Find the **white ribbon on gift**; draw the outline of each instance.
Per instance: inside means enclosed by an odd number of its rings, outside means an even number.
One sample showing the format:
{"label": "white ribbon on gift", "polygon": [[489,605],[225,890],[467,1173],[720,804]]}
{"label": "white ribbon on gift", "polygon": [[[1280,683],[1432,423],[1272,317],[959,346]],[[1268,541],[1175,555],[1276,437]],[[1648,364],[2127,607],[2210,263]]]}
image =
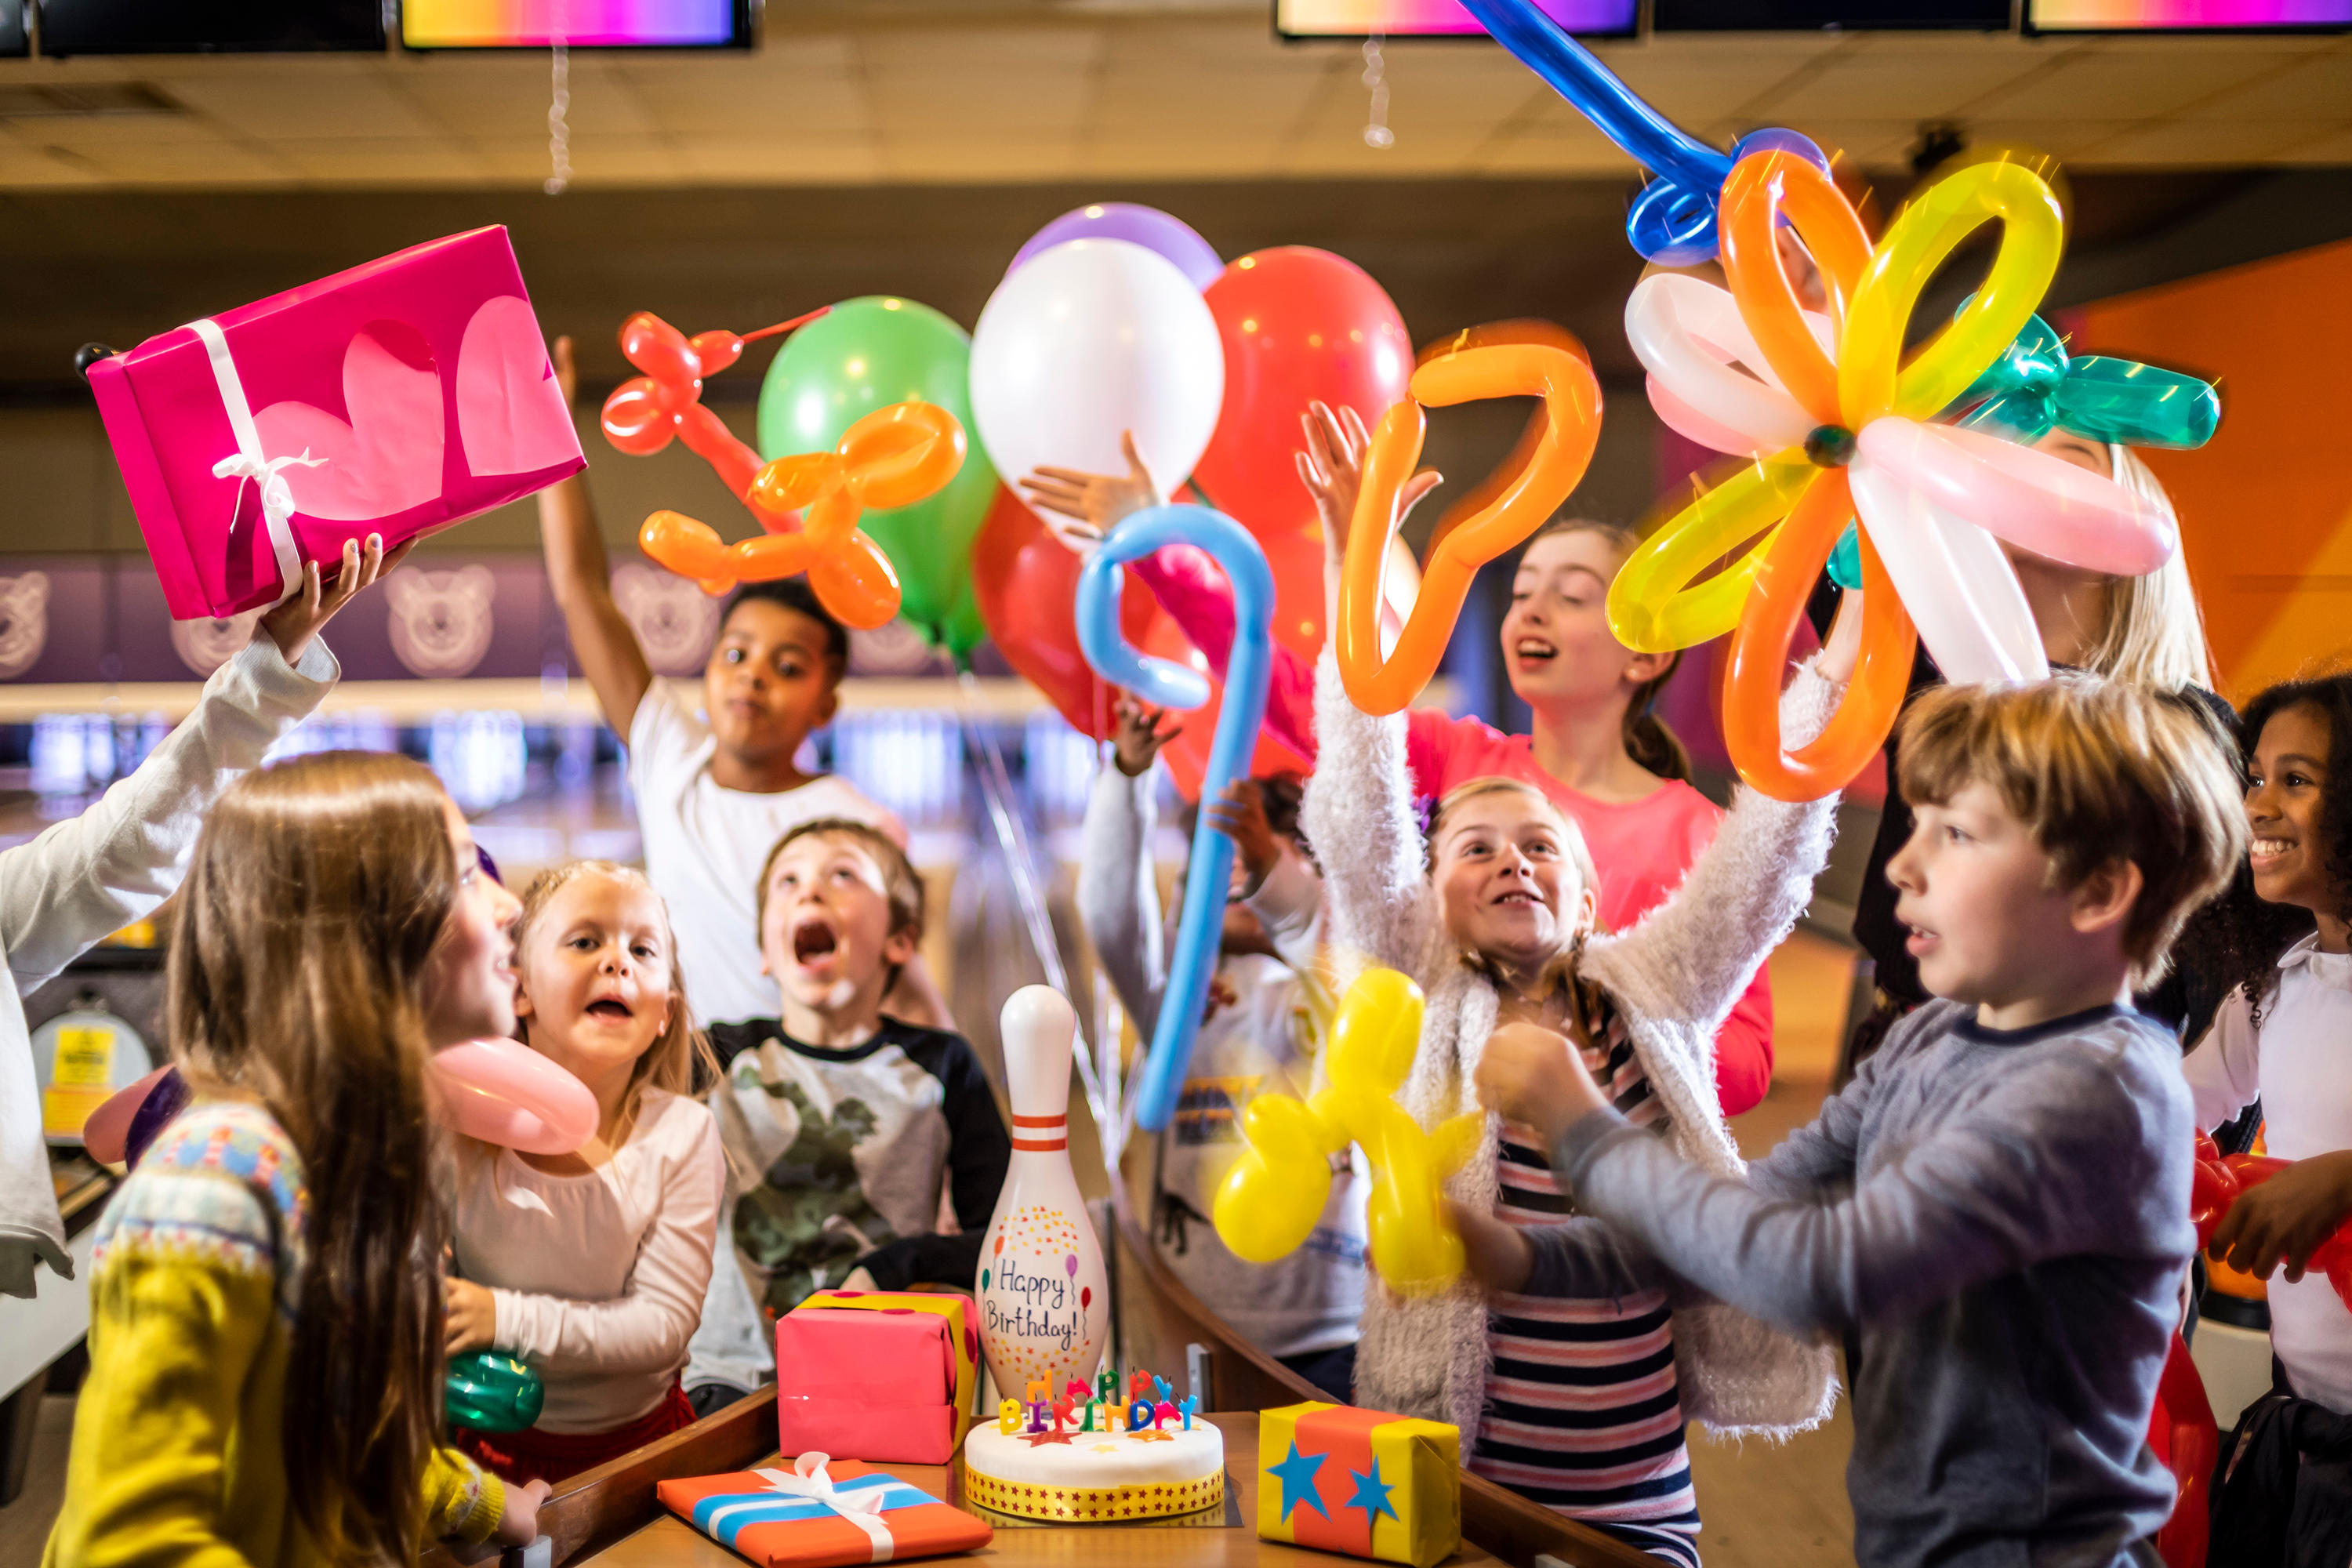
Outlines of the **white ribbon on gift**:
{"label": "white ribbon on gift", "polygon": [[791,1473],[764,1468],[753,1472],[768,1482],[772,1490],[822,1503],[861,1529],[873,1543],[873,1563],[892,1562],[895,1547],[893,1535],[882,1516],[881,1498],[895,1479],[885,1473],[852,1480],[850,1491],[838,1489],[825,1469],[830,1457],[819,1451],[800,1454]]}
{"label": "white ribbon on gift", "polygon": [[311,458],[307,448],[299,456],[271,459],[266,456],[249,403],[225,335],[215,321],[205,319],[188,323],[205,348],[215,383],[239,449],[216,462],[212,470],[215,477],[239,479],[236,505],[241,507],[245,481],[258,485],[264,523],[282,580],[278,604],[300,593],[304,578],[302,560],[289,524],[297,504],[281,470],[289,466],[320,467],[328,459]]}
{"label": "white ribbon on gift", "polygon": [[[2116,483],[2056,458],[2004,443],[1987,434],[1886,416],[1856,431],[1856,452],[1847,470],[1857,513],[1928,651],[1948,680],[1957,683],[2045,679],[2049,670],[2039,631],[2000,538],[2070,565],[2111,575],[2139,575],[2160,567],[2178,545],[2175,522]],[[1685,275],[1658,274],[1637,284],[1625,310],[1629,342],[1649,372],[1651,401],[1663,421],[1695,441],[1737,456],[1759,457],[1801,444],[1815,423],[1767,363],[1727,290]],[[2025,538],[2013,521],[2029,504],[2055,521]],[[1830,321],[1809,310],[1806,323],[1834,361]]]}

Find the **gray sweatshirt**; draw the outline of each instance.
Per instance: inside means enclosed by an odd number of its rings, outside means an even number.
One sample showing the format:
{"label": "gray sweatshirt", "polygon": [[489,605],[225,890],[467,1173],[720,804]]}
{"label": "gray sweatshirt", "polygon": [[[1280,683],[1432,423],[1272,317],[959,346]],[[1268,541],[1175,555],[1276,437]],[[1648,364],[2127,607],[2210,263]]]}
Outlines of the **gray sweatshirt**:
{"label": "gray sweatshirt", "polygon": [[1858,1330],[1861,1364],[1852,1370],[1855,1434],[1848,1477],[1862,1568],[2110,1568],[2168,1518],[2174,1484],[2144,1441],[2194,1236],[2188,1218],[2193,1118],[2174,1039],[2136,1013],[2110,1006],[2015,1032],[1979,1028],[1969,1005],[1937,1001],[1905,1018],[1851,1085],[1739,1181],[1705,1174],[1605,1110],[1581,1118],[1554,1146],[1554,1166],[1591,1218],[1538,1233],[1532,1291],[1584,1297],[1657,1277],[1661,1264],[1688,1284],[1791,1330]]}

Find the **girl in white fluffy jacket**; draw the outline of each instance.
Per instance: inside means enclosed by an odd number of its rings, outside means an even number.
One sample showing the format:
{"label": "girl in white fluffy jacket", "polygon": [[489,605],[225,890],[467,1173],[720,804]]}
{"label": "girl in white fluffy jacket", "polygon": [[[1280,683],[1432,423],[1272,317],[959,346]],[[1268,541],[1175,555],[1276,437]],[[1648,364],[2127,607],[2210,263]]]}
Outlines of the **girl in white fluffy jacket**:
{"label": "girl in white fluffy jacket", "polygon": [[[1594,930],[1591,866],[1577,830],[1540,793],[1507,778],[1471,781],[1441,800],[1424,835],[1413,817],[1402,717],[1368,718],[1349,702],[1328,649],[1318,673],[1318,765],[1305,795],[1304,825],[1323,868],[1333,939],[1342,954],[1407,973],[1428,994],[1421,1048],[1402,1099],[1424,1127],[1476,1107],[1471,1079],[1486,1040],[1499,1022],[1536,1021],[1577,1037],[1623,1113],[1670,1139],[1686,1160],[1729,1176],[1743,1169],[1716,1100],[1710,1040],[1748,979],[1803,910],[1833,835],[1834,798],[1792,806],[1746,790],[1681,889],[1626,934]],[[1785,1436],[1824,1419],[1835,1397],[1830,1355],[1708,1299],[1654,1289],[1603,1301],[1479,1295],[1466,1280],[1438,1296],[1407,1301],[1384,1289],[1368,1293],[1356,1374],[1356,1403],[1458,1425],[1467,1468],[1671,1561],[1696,1564],[1697,1515],[1682,1431],[1687,1415],[1721,1433]],[[1455,1202],[1524,1226],[1554,1225],[1574,1206],[1552,1178],[1540,1141],[1488,1117],[1479,1153],[1448,1184]],[[1822,657],[1798,674],[1782,700],[1782,733],[1800,745],[1824,725],[1852,663],[1858,595]]]}

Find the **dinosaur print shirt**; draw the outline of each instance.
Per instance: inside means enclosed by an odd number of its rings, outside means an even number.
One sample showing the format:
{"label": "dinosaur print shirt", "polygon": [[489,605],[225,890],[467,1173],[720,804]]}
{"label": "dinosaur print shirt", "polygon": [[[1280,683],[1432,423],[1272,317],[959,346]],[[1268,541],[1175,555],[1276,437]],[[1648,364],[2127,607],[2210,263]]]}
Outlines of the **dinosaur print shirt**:
{"label": "dinosaur print shirt", "polygon": [[753,1387],[773,1373],[772,1321],[816,1289],[836,1286],[861,1266],[883,1290],[929,1281],[968,1287],[1010,1161],[1010,1141],[982,1064],[964,1037],[884,1018],[877,1035],[861,1046],[837,1049],[808,1046],[788,1037],[774,1018],[712,1026],[710,1039],[727,1071],[710,1097],[728,1164],[728,1203],[719,1231],[732,1241],[735,1267],[716,1267],[684,1383]]}

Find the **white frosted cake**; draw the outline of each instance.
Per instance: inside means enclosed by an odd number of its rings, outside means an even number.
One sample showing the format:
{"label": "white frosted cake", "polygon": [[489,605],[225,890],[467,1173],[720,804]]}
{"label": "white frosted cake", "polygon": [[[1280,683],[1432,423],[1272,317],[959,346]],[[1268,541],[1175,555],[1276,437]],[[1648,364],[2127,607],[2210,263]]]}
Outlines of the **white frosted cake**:
{"label": "white frosted cake", "polygon": [[974,1505],[1017,1517],[1063,1521],[1114,1522],[1187,1513],[1222,1504],[1224,1463],[1222,1434],[1216,1426],[1197,1417],[1188,1431],[1174,1418],[1159,1430],[1118,1431],[1004,1432],[994,1420],[976,1424],[964,1443],[964,1499]]}

